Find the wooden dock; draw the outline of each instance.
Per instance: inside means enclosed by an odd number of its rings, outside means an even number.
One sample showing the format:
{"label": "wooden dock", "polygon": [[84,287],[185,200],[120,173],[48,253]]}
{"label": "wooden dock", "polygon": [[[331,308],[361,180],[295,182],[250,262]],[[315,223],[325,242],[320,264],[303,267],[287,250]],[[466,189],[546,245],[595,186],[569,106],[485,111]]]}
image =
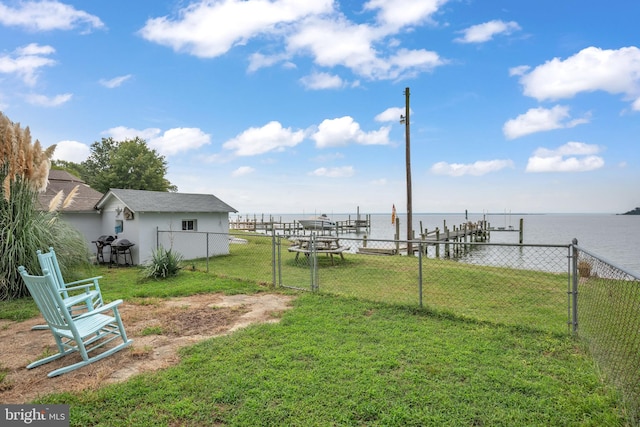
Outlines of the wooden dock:
{"label": "wooden dock", "polygon": [[[442,253],[446,257],[455,256],[467,250],[470,242],[484,242],[489,240],[492,232],[519,232],[519,244],[523,243],[523,221],[521,217],[518,229],[502,227],[492,227],[488,221],[482,220],[475,222],[468,221],[462,224],[450,228],[444,220],[442,230],[439,226],[433,230],[424,229],[420,221],[420,232],[411,239],[414,243],[411,250],[414,254],[418,249],[417,242],[421,242],[423,247],[435,247],[435,257],[440,257]],[[281,216],[278,220],[272,216],[267,217],[263,214],[259,217],[255,215],[243,218],[239,217],[229,223],[230,229],[255,232],[267,234],[274,234],[285,237],[302,236],[313,233],[317,235],[337,235],[349,233],[370,233],[371,221],[370,215],[365,215],[363,220],[359,213],[356,220],[350,217],[346,220],[336,221],[336,227],[329,230],[306,230],[297,220],[291,221],[283,221]],[[408,253],[407,239],[400,239],[400,221],[396,217],[394,242],[387,241],[385,247],[374,247],[368,245],[367,236],[363,236],[362,245],[357,248],[357,253],[372,255],[395,255]]]}
{"label": "wooden dock", "polygon": [[272,216],[265,219],[264,214],[259,217],[256,216],[243,218],[239,217],[229,222],[230,229],[246,231],[259,232],[284,236],[303,235],[312,232],[318,234],[339,234],[369,232],[371,225],[370,215],[365,215],[363,220],[359,214],[356,219],[352,219],[350,215],[347,220],[337,220],[335,228],[324,230],[306,230],[297,220],[291,221],[283,221],[281,216],[278,220]]}
{"label": "wooden dock", "polygon": [[[423,228],[420,222],[420,236],[414,236],[413,241],[422,243],[435,248],[435,256],[439,258],[442,250],[446,258],[452,255],[457,255],[468,249],[467,243],[472,242],[484,242],[489,240],[491,232],[499,232],[504,231],[519,232],[519,243],[523,244],[523,232],[524,228],[523,219],[520,219],[519,229],[509,228],[494,228],[485,220],[481,220],[474,223],[469,221],[452,228],[448,227],[446,221],[444,221],[442,230],[439,228],[429,231]],[[400,231],[400,225],[398,220],[396,220],[395,246],[391,247],[369,247],[365,236],[362,247],[358,248],[358,253],[372,255],[389,255],[406,254],[408,249],[406,245],[406,241],[399,239]],[[416,252],[418,247],[413,247],[411,251]]]}
{"label": "wooden dock", "polygon": [[[429,246],[435,246],[436,256],[440,257],[440,246],[444,246],[445,256],[449,256],[452,250],[455,252],[459,252],[459,245],[469,242],[480,242],[489,240],[489,227],[487,221],[479,221],[476,223],[469,222],[456,226],[451,229],[447,226],[445,220],[443,229],[437,228],[431,231],[425,230],[420,222],[420,236],[415,236],[412,240],[417,243],[418,241]],[[384,248],[368,246],[366,236],[364,237],[362,247],[358,248],[358,253],[362,254],[379,255],[395,255],[407,252],[406,242],[398,238],[400,230],[400,221],[396,219],[395,247],[388,247]],[[411,251],[415,252],[419,249],[417,244]]]}

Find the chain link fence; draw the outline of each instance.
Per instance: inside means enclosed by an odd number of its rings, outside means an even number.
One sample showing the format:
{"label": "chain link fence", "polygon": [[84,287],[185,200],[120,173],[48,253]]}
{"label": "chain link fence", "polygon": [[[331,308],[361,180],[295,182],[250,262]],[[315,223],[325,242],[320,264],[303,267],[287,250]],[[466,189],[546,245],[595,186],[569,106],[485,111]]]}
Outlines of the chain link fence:
{"label": "chain link fence", "polygon": [[574,247],[575,261],[572,274],[575,299],[575,321],[574,330],[586,345],[606,379],[614,384],[621,392],[627,405],[630,417],[636,425],[640,425],[640,275],[628,271],[578,246],[576,241]]}
{"label": "chain link fence", "polygon": [[[342,257],[333,260],[324,253],[308,254],[317,266],[315,289],[324,292],[370,299],[376,301],[418,305],[436,311],[479,320],[562,333],[568,331],[568,290],[569,246],[491,244],[484,242],[469,242],[433,244],[420,241],[399,241],[340,238],[338,247],[348,249],[341,252]],[[292,257],[286,257],[282,259],[283,284],[287,286],[294,277],[287,274],[296,264]],[[406,256],[409,242],[414,256]]]}
{"label": "chain link fence", "polygon": [[381,302],[420,306],[435,312],[483,322],[489,322],[559,334],[573,333],[588,349],[605,377],[618,387],[626,402],[631,419],[640,423],[640,277],[577,246],[577,242],[565,245],[495,244],[482,241],[461,240],[444,242],[383,240],[314,234],[283,236],[239,232],[231,234],[158,231],[158,244],[181,252],[181,248],[201,255],[184,263],[194,269],[202,269],[220,276],[269,285],[362,298]]}

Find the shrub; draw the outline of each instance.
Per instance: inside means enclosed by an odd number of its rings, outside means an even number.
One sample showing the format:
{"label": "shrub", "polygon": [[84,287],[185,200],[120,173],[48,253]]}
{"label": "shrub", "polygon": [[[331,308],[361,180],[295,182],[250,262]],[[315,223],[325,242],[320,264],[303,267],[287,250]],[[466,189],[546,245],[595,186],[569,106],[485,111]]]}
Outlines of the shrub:
{"label": "shrub", "polygon": [[591,276],[591,272],[592,268],[591,264],[585,260],[580,260],[578,263],[578,268],[579,276],[583,278],[588,278]]}
{"label": "shrub", "polygon": [[144,277],[149,278],[157,278],[155,279],[165,278],[177,275],[182,267],[182,255],[169,249],[168,251],[161,247],[157,250],[153,251],[152,258],[145,264],[144,273]]}

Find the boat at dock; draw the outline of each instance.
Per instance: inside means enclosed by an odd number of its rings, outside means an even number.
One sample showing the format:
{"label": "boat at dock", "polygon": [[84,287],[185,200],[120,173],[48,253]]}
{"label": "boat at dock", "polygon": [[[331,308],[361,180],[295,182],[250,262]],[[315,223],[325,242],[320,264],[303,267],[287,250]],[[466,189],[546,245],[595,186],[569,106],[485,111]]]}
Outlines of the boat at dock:
{"label": "boat at dock", "polygon": [[303,228],[309,230],[330,230],[336,228],[336,222],[330,219],[325,213],[321,215],[316,217],[305,219],[297,220]]}

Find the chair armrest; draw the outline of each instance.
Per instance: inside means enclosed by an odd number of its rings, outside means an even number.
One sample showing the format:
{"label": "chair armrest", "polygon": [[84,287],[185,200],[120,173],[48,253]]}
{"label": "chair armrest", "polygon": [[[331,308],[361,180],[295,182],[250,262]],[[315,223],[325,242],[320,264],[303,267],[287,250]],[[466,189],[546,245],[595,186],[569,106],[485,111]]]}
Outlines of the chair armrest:
{"label": "chair armrest", "polygon": [[76,317],[73,319],[80,319],[92,316],[101,313],[105,311],[113,310],[115,311],[117,310],[117,306],[123,303],[123,302],[122,298],[118,300],[112,301],[112,302]]}
{"label": "chair armrest", "polygon": [[86,299],[95,297],[91,294],[93,293],[97,293],[96,291],[92,291],[88,293],[84,293],[66,298],[62,299],[64,303],[67,308],[70,308],[81,303],[88,300]]}
{"label": "chair armrest", "polygon": [[91,283],[91,284],[80,285],[71,287],[67,287],[60,289],[59,288],[59,292],[66,292],[79,290],[83,290],[84,289],[87,293],[90,287],[91,288],[95,287],[95,283]]}
{"label": "chair armrest", "polygon": [[103,277],[101,276],[97,276],[95,277],[89,278],[75,281],[67,283],[65,283],[65,287],[69,286],[70,285],[76,285],[81,283],[90,282],[90,281],[95,283],[96,282]]}

